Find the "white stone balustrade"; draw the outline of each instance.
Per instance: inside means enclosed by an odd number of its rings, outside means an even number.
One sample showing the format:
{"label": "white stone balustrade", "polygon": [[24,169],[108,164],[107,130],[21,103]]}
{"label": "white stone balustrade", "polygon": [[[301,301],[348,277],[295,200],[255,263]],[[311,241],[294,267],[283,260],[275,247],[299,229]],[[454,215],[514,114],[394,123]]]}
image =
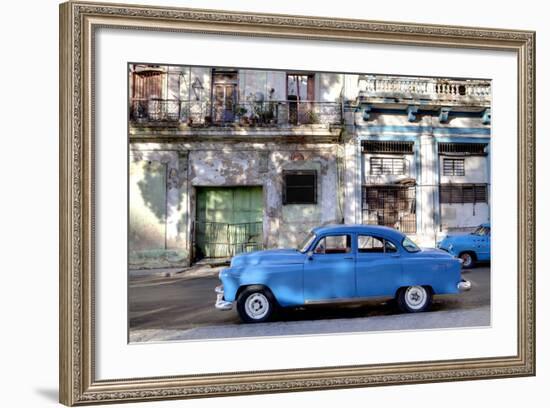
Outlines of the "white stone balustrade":
{"label": "white stone balustrade", "polygon": [[382,77],[371,75],[359,77],[359,97],[363,99],[382,98],[396,98],[406,100],[414,99],[431,100],[438,102],[448,101],[469,104],[479,104],[486,105],[490,104],[491,94],[491,88],[490,81],[478,80],[445,80],[428,78]]}

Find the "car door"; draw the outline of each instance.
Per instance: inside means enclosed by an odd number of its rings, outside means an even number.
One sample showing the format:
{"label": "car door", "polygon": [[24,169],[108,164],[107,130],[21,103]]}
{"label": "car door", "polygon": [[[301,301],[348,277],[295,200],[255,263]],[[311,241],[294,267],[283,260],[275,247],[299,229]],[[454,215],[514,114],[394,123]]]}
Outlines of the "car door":
{"label": "car door", "polygon": [[393,296],[400,284],[402,274],[401,255],[395,244],[385,238],[373,235],[365,234],[357,234],[357,241],[356,270],[357,294],[358,297],[385,296]]}
{"label": "car door", "polygon": [[348,299],[355,296],[355,258],[352,246],[352,234],[329,234],[319,238],[312,250],[306,258],[304,265],[304,295],[305,303],[321,302],[342,299]]}
{"label": "car door", "polygon": [[476,244],[477,248],[476,249],[478,260],[482,261],[486,261],[490,260],[490,228],[484,227],[480,234],[481,235],[476,236]]}

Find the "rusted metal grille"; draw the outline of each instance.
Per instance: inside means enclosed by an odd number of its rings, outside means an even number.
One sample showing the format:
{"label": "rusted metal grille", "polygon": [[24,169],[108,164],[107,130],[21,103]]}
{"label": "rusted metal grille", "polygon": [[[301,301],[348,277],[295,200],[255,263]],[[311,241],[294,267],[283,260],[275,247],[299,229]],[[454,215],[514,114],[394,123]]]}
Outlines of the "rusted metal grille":
{"label": "rusted metal grille", "polygon": [[195,246],[197,251],[196,258],[201,258],[205,257],[214,258],[220,258],[230,257],[243,252],[250,252],[263,249],[263,233],[262,222],[236,223],[223,223],[195,221]]}
{"label": "rusted metal grille", "polygon": [[414,142],[398,141],[378,141],[368,140],[362,142],[362,151],[365,153],[390,153],[409,154],[413,153]]}
{"label": "rusted metal grille", "polygon": [[443,176],[464,176],[465,174],[464,159],[453,159],[443,158]]}
{"label": "rusted metal grille", "polygon": [[486,155],[485,149],[488,144],[482,143],[438,143],[438,152],[441,154],[461,154],[482,155]]}
{"label": "rusted metal grille", "polygon": [[487,184],[442,184],[440,187],[440,203],[445,204],[487,203]]}
{"label": "rusted metal grille", "polygon": [[401,175],[405,174],[405,161],[403,158],[383,157],[370,157],[370,175]]}
{"label": "rusted metal grille", "polygon": [[368,224],[383,225],[397,229],[405,233],[416,233],[416,187],[394,186],[362,186],[362,224]]}

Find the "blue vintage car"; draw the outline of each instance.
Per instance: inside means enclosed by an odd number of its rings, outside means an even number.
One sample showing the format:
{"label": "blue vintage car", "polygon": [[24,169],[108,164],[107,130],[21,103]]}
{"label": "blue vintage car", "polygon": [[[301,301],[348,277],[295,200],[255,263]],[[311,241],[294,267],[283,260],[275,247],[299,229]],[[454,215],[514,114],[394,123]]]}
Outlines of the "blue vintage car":
{"label": "blue vintage car", "polygon": [[483,262],[490,261],[490,239],[491,229],[489,223],[485,223],[478,226],[475,231],[468,234],[463,234],[447,236],[437,244],[437,247],[446,251],[450,254],[463,260],[463,268],[471,268],[479,261]]}
{"label": "blue vintage car", "polygon": [[461,261],[440,249],[421,249],[405,235],[398,231],[387,227],[367,225],[335,225],[314,228],[298,248],[266,250],[237,255],[232,260],[229,268],[221,270],[219,275],[222,285],[216,288],[217,297],[216,308],[222,310],[231,310],[234,304],[243,322],[262,322],[268,320],[276,308],[335,302],[359,302],[363,300],[377,298],[396,298],[399,308],[405,312],[422,312],[430,307],[433,295],[444,294],[455,294],[470,288],[470,283],[461,278]]}

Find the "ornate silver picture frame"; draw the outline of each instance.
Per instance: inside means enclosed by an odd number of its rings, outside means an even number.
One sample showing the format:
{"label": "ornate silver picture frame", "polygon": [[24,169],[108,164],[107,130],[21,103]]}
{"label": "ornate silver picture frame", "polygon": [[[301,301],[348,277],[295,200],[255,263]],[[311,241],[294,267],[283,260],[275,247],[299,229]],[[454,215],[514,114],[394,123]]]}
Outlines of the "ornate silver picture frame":
{"label": "ornate silver picture frame", "polygon": [[[60,268],[60,402],[67,405],[139,401],[356,387],[528,376],[535,375],[535,33],[529,31],[430,25],[235,12],[79,2],[68,2],[60,5]],[[98,379],[96,372],[96,255],[95,217],[96,179],[95,121],[96,105],[94,88],[96,32],[99,28],[139,30],[145,32],[175,32],[283,39],[320,40],[339,42],[389,45],[439,47],[450,49],[500,50],[514,53],[517,60],[517,181],[517,265],[508,265],[517,271],[517,352],[511,355],[446,360],[329,366],[250,371],[199,373],[171,376]]]}

